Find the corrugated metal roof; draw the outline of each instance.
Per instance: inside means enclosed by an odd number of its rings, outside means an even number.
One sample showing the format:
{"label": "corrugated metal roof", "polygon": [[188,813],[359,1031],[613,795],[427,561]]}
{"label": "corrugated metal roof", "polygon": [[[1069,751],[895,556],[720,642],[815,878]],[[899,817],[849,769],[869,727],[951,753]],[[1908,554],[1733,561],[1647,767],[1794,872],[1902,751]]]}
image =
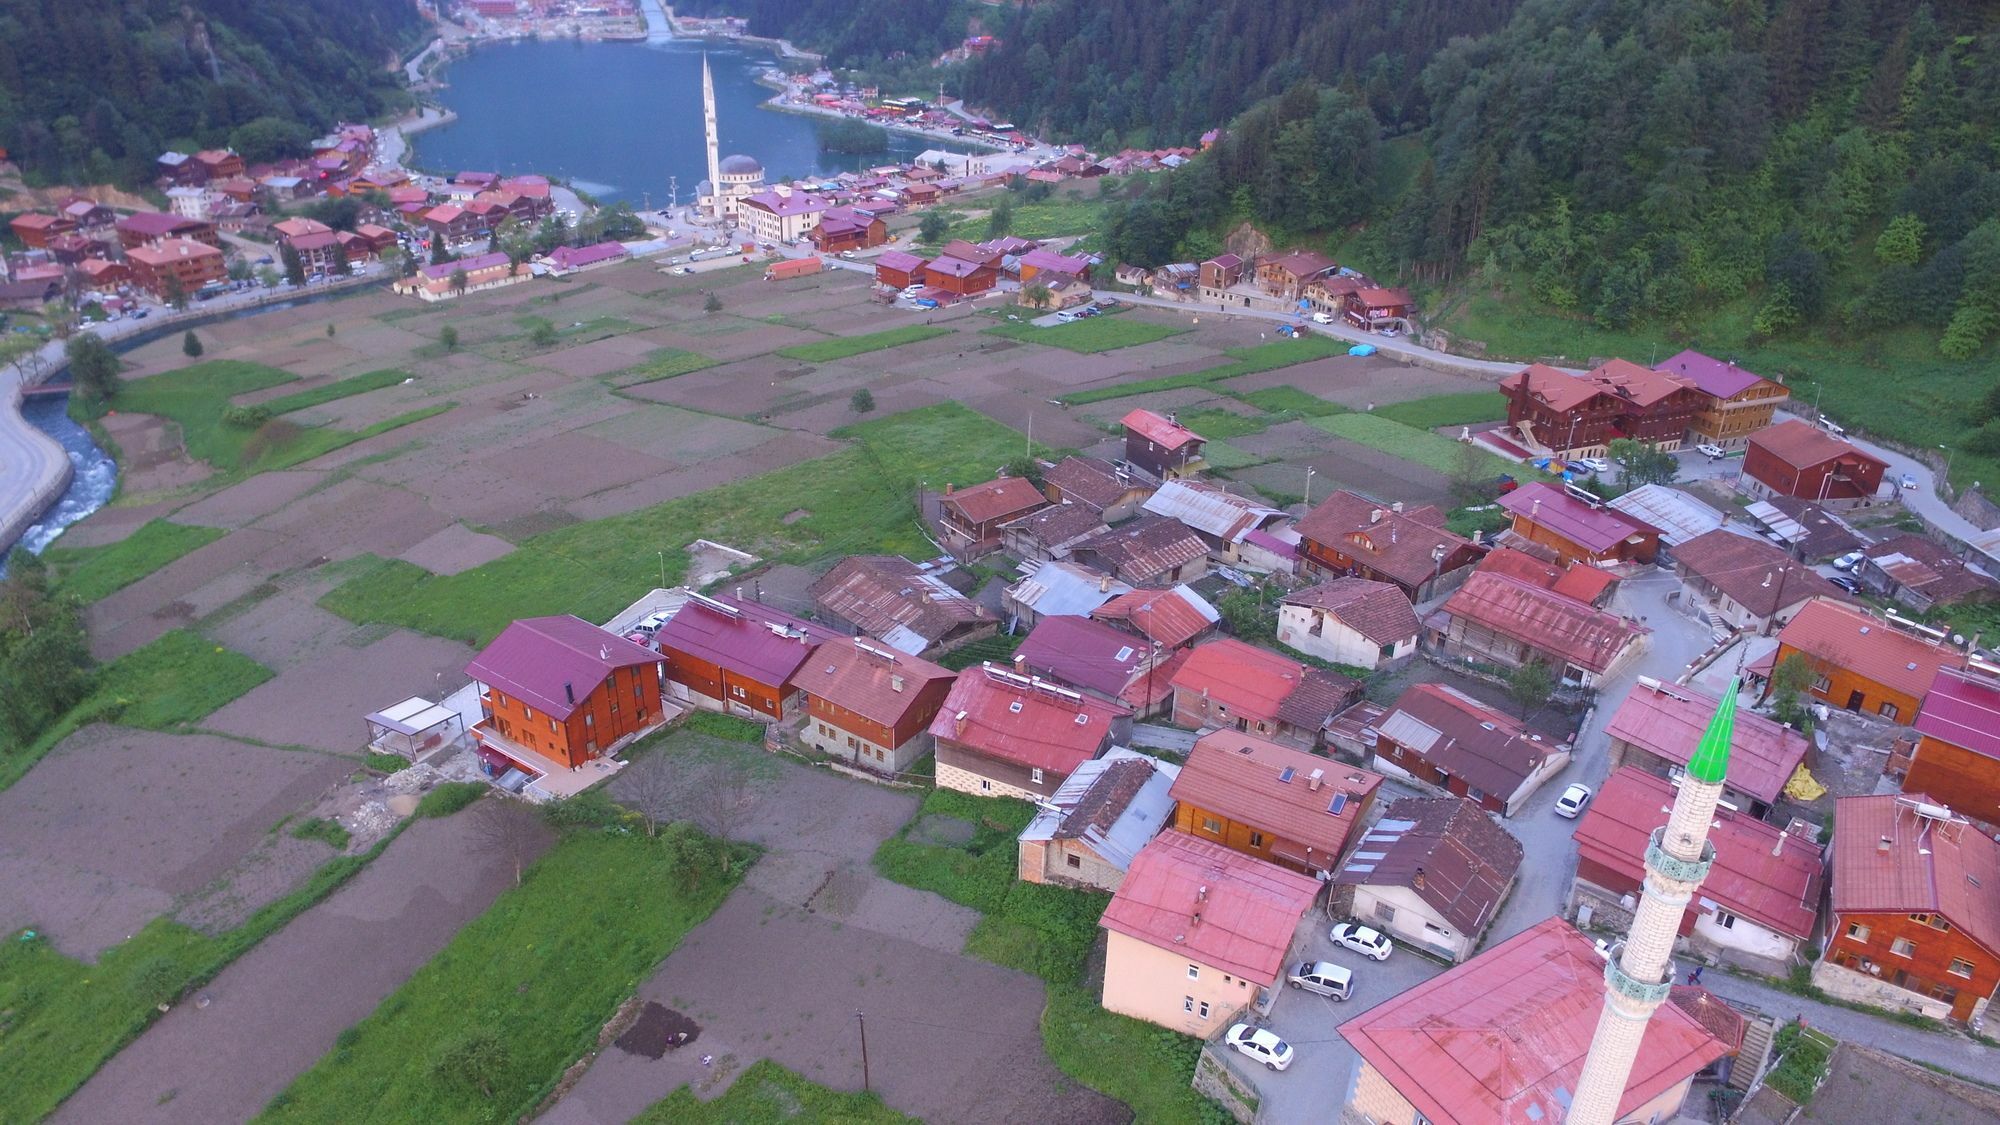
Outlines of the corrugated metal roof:
{"label": "corrugated metal roof", "polygon": [[1400,588],[1390,584],[1350,576],[1317,585],[1285,596],[1283,604],[1321,609],[1378,646],[1415,638],[1420,630],[1413,606]]}
{"label": "corrugated metal roof", "polygon": [[1705,393],[1717,399],[1727,400],[1766,381],[1754,373],[1737,366],[1734,362],[1718,360],[1694,350],[1685,350],[1654,366],[1655,370],[1669,372],[1684,377]]}
{"label": "corrugated metal roof", "polygon": [[515,620],[465,668],[468,676],[519,700],[559,720],[566,719],[583,699],[619,667],[660,663],[659,654],[572,616],[565,615]]}
{"label": "corrugated metal roof", "polygon": [[1156,835],[1139,853],[1101,919],[1101,926],[1187,959],[1268,987],[1275,983],[1284,968],[1292,938],[1319,890],[1319,881],[1176,831]]}
{"label": "corrugated metal roof", "polygon": [[1121,425],[1167,450],[1177,449],[1189,442],[1201,442],[1206,440],[1202,436],[1151,410],[1135,409],[1121,419]]}
{"label": "corrugated metal roof", "polygon": [[1031,482],[1019,477],[1001,477],[953,491],[940,498],[942,506],[955,510],[967,523],[976,525],[1025,514],[1046,505],[1047,501]]}
{"label": "corrugated metal roof", "polygon": [[1722,526],[1726,520],[1723,513],[1680,490],[1659,484],[1645,484],[1608,501],[1611,507],[1660,530],[1662,542],[1671,547]]}
{"label": "corrugated metal roof", "polygon": [[1860,463],[1871,463],[1886,468],[1886,462],[1802,420],[1790,419],[1756,432],[1749,439],[1750,446],[1762,450],[1795,469],[1812,467],[1837,459]]}
{"label": "corrugated metal roof", "polygon": [[1113,598],[1133,592],[1134,587],[1093,569],[1069,562],[1044,562],[1036,565],[1029,575],[1009,590],[1009,598],[1040,616],[1086,616]]}
{"label": "corrugated metal roof", "polygon": [[1207,555],[1208,546],[1197,533],[1179,521],[1159,516],[1145,516],[1076,543],[1072,549],[1139,582],[1150,581]]}
{"label": "corrugated metal roof", "polygon": [[1346,864],[1334,877],[1337,884],[1409,887],[1463,935],[1476,937],[1490,921],[1514,880],[1523,859],[1523,846],[1473,801],[1455,796],[1438,798],[1404,797],[1390,803],[1383,811],[1383,818],[1363,834]]}
{"label": "corrugated metal roof", "polygon": [[1450,616],[1463,617],[1497,633],[1595,673],[1601,673],[1647,630],[1622,618],[1594,609],[1586,603],[1498,574],[1474,572],[1447,601],[1442,610]]}
{"label": "corrugated metal roof", "polygon": [[2000,681],[1968,670],[1945,668],[1939,670],[1914,724],[1920,734],[2000,761]]}
{"label": "corrugated metal roof", "polygon": [[840,561],[810,589],[814,601],[828,612],[873,635],[884,637],[899,628],[933,643],[959,628],[993,620],[990,613],[927,569],[899,556],[856,556]]}
{"label": "corrugated metal roof", "polygon": [[800,690],[880,724],[892,728],[920,704],[919,698],[933,682],[953,679],[956,673],[908,654],[885,655],[884,648],[864,638],[827,642],[813,652],[809,662],[795,673],[792,680]]}
{"label": "corrugated metal roof", "polygon": [[1500,506],[1517,517],[1524,518],[1595,554],[1603,554],[1633,536],[1655,533],[1657,529],[1617,509],[1589,504],[1554,486],[1538,481],[1522,486],[1500,498]]}
{"label": "corrugated metal roof", "polygon": [[1058,839],[1083,839],[1098,856],[1120,870],[1127,870],[1136,854],[1166,826],[1175,805],[1168,793],[1181,767],[1122,747],[1113,747],[1104,757],[1081,764],[1045,802],[1019,838],[1022,842]]}
{"label": "corrugated metal roof", "polygon": [[2000,957],[2000,845],[1962,820],[1943,820],[1924,814],[1920,806],[1937,807],[1923,794],[1839,798],[1835,805],[1834,818],[1832,905],[1837,913],[1938,913],[1980,944],[1991,955]]}
{"label": "corrugated metal roof", "polygon": [[1452,688],[1437,684],[1418,684],[1406,689],[1376,725],[1379,741],[1395,742],[1473,786],[1504,799],[1511,797],[1551,754],[1565,751],[1568,747],[1526,729],[1518,720],[1493,709]]}
{"label": "corrugated metal roof", "polygon": [[1911,697],[1922,698],[1929,690],[1939,667],[1963,664],[1963,655],[1952,648],[1903,630],[1856,607],[1825,598],[1809,601],[1785,626],[1779,635],[1781,647],[1794,649]]}
{"label": "corrugated metal roof", "polygon": [[1245,533],[1283,515],[1282,511],[1230,493],[1219,487],[1203,482],[1172,480],[1162,485],[1143,505],[1144,511],[1177,520],[1183,524],[1228,543],[1240,542]]}
{"label": "corrugated metal roof", "polygon": [[1151,658],[1150,647],[1142,638],[1081,616],[1051,616],[1040,619],[1014,654],[1032,671],[1079,688],[1116,698]]}
{"label": "corrugated metal roof", "polygon": [[1176,799],[1307,847],[1314,853],[1306,862],[1321,869],[1331,869],[1347,846],[1366,807],[1384,779],[1378,774],[1236,731],[1222,729],[1197,740],[1171,792]]}
{"label": "corrugated metal roof", "polygon": [[1171,648],[1185,644],[1220,622],[1219,611],[1187,585],[1180,585],[1165,591],[1136,591],[1113,599],[1094,610],[1092,615],[1100,620],[1115,620],[1125,622],[1149,641]]}
{"label": "corrugated metal roof", "polygon": [[935,738],[953,740],[979,753],[1027,767],[1047,770],[1065,777],[1106,746],[1114,719],[1128,715],[1130,709],[988,664],[960,674],[930,730]]}
{"label": "corrugated metal roof", "polygon": [[[1606,725],[1606,734],[1681,766],[1687,765],[1720,701],[1713,694],[1682,685],[1650,686],[1642,681],[1634,686]],[[1804,759],[1809,745],[1800,733],[1753,712],[1738,710],[1733,727],[1726,781],[1727,785],[1767,803],[1773,803]]]}
{"label": "corrugated metal roof", "polygon": [[774,688],[784,684],[820,643],[843,638],[830,630],[766,606],[727,594],[712,598],[695,597],[658,630],[654,639],[662,651],[678,652],[737,673]]}

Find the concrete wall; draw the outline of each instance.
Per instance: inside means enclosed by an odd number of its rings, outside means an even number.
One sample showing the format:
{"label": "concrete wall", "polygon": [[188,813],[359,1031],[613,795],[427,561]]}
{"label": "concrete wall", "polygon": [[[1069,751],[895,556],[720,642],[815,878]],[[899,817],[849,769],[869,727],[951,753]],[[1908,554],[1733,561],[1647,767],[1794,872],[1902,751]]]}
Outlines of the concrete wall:
{"label": "concrete wall", "polygon": [[1813,983],[1832,997],[1893,1011],[1911,1011],[1936,1019],[1946,1019],[1950,1014],[1951,1006],[1942,1001],[1930,999],[1892,984],[1885,980],[1822,960],[1815,963],[1812,973]]}
{"label": "concrete wall", "polygon": [[1279,609],[1277,637],[1280,642],[1296,650],[1328,661],[1372,669],[1379,664],[1404,658],[1415,651],[1415,635],[1396,644],[1390,656],[1384,659],[1379,646],[1322,611],[1309,607],[1287,605]]}
{"label": "concrete wall", "polygon": [[1122,884],[1125,871],[1106,861],[1084,841],[1075,839],[1058,839],[1046,841],[1020,841],[1016,875],[1021,881],[1115,892]]}
{"label": "concrete wall", "polygon": [[1698,946],[1706,945],[1728,959],[1732,954],[1771,962],[1788,963],[1797,951],[1797,940],[1769,929],[1746,918],[1737,917],[1733,926],[1726,928],[1718,923],[1713,913],[1697,912],[1691,940]]}
{"label": "concrete wall", "polygon": [[954,764],[948,764],[941,755],[936,765],[936,780],[939,787],[967,793],[977,796],[1000,797],[1010,797],[1033,801],[1040,795],[1032,791],[984,776]]}
{"label": "concrete wall", "polygon": [[[1178,952],[1162,949],[1117,932],[1108,932],[1102,1004],[1106,1009],[1205,1039],[1232,1023],[1237,1013],[1255,1002],[1259,989],[1273,982],[1252,982],[1195,961]],[[1201,1004],[1208,1003],[1208,1016],[1201,1016]]]}
{"label": "concrete wall", "polygon": [[1352,911],[1355,918],[1387,933],[1393,938],[1418,946],[1435,955],[1457,962],[1469,955],[1477,935],[1460,933],[1412,888],[1399,886],[1363,886],[1355,887]]}

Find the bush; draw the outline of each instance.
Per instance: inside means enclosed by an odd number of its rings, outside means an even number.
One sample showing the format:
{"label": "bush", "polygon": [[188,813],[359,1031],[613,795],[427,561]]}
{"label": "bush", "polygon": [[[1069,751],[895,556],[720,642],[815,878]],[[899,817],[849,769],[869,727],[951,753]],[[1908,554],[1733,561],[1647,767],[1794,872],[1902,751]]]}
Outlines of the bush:
{"label": "bush", "polygon": [[559,830],[610,829],[622,826],[632,819],[632,815],[615,804],[610,798],[606,790],[600,787],[571,797],[551,802],[542,806],[542,815],[545,823]]}
{"label": "bush", "polygon": [[337,851],[345,851],[351,840],[351,833],[336,821],[318,817],[313,817],[301,822],[292,829],[291,835],[301,840],[320,840],[330,845]]}
{"label": "bush", "polygon": [[272,415],[268,408],[260,405],[238,406],[231,405],[225,408],[222,413],[222,420],[225,425],[243,429],[254,429],[262,426],[272,420]]}
{"label": "bush", "polygon": [[421,799],[414,815],[420,818],[446,817],[460,811],[477,801],[487,790],[487,785],[479,782],[451,782],[436,786]]}
{"label": "bush", "polygon": [[390,753],[370,752],[365,756],[364,763],[367,769],[386,774],[393,774],[409,767],[411,762],[399,755]]}
{"label": "bush", "polygon": [[199,338],[194,331],[190,329],[184,334],[183,343],[183,354],[189,358],[199,357],[203,354],[204,348]]}

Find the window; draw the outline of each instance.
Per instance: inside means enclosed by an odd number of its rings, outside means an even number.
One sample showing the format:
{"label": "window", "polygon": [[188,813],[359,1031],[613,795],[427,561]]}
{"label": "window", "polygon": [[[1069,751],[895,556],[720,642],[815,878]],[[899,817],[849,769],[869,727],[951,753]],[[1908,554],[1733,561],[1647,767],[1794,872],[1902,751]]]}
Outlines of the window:
{"label": "window", "polygon": [[731,694],[738,698],[747,698],[746,690],[740,686],[731,686]]}
{"label": "window", "polygon": [[1067,866],[1071,868],[1080,869],[1081,865],[1081,857],[1074,854],[1070,854],[1065,857]]}
{"label": "window", "polygon": [[1193,980],[1199,979],[1200,972],[1200,968],[1197,964],[1191,963],[1187,966],[1186,974],[1188,979]]}
{"label": "window", "polygon": [[1040,768],[1031,768],[1031,782],[1038,784],[1042,783],[1044,779],[1044,771]]}
{"label": "window", "polygon": [[1184,1011],[1193,1012],[1195,1002],[1193,996],[1184,996]]}
{"label": "window", "polygon": [[851,751],[859,748],[858,740],[852,736],[846,736],[846,745]]}
{"label": "window", "polygon": [[991,781],[987,779],[980,779],[980,787],[982,791],[990,791],[992,787]]}
{"label": "window", "polygon": [[1931,998],[1949,1004],[1955,1004],[1957,989],[1943,984],[1933,985],[1927,993]]}
{"label": "window", "polygon": [[1961,977],[1970,978],[1973,974],[1974,968],[1971,962],[1963,959],[1953,959],[1947,969],[1950,974]]}
{"label": "window", "polygon": [[1210,1004],[1206,1001],[1201,1001],[1198,1006],[1198,1014],[1199,1018],[1205,1020],[1209,1018],[1210,1014]]}
{"label": "window", "polygon": [[1908,958],[1914,956],[1915,948],[1914,943],[1905,938],[1898,937],[1893,940],[1891,946],[1891,952],[1895,955]]}
{"label": "window", "polygon": [[1894,720],[1898,718],[1898,709],[1895,704],[1888,702],[1883,702],[1878,709],[1878,713],[1883,717],[1887,719]]}
{"label": "window", "polygon": [[1469,786],[1467,796],[1474,801],[1483,801],[1487,795],[1483,790],[1477,787]]}
{"label": "window", "polygon": [[1820,692],[1829,692],[1831,687],[1830,679],[1824,675],[1815,675],[1812,684],[1812,690]]}
{"label": "window", "polygon": [[559,731],[560,727],[556,720],[553,718],[549,718],[549,728],[552,733]]}
{"label": "window", "polygon": [[1865,943],[1869,940],[1871,932],[1870,926],[1857,922],[1848,924],[1846,937],[1856,942]]}
{"label": "window", "polygon": [[589,712],[585,712],[585,727],[594,727],[594,715]]}
{"label": "window", "polygon": [[1911,921],[1925,925],[1942,932],[1948,932],[1950,928],[1950,923],[1941,916],[1934,913],[1914,913],[1909,916]]}
{"label": "window", "polygon": [[1264,838],[1261,832],[1252,831],[1249,836],[1249,846],[1255,848],[1260,848],[1264,846]]}
{"label": "window", "polygon": [[1220,820],[1214,817],[1204,816],[1201,821],[1201,827],[1204,832],[1215,835],[1220,835],[1222,830]]}
{"label": "window", "polygon": [[1393,658],[1396,646],[1394,644],[1382,645],[1378,654],[1380,659],[1389,659]]}
{"label": "window", "polygon": [[1717,925],[1725,929],[1733,929],[1738,919],[1735,915],[1726,910],[1717,908],[1714,917]]}
{"label": "window", "polygon": [[642,685],[641,682],[635,679],[632,684],[633,690],[633,696],[635,701],[643,701]]}
{"label": "window", "polygon": [[532,708],[523,704],[524,718],[531,722],[534,718],[534,713]]}

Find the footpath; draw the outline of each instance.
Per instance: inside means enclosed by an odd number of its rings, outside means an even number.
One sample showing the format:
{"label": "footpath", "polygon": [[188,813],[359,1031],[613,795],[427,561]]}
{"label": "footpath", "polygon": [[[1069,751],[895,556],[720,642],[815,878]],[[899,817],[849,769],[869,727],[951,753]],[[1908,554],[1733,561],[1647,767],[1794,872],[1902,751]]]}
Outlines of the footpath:
{"label": "footpath", "polygon": [[1722,998],[1758,1008],[1783,1023],[1803,1016],[1808,1024],[1837,1039],[1873,1047],[1982,1081],[1988,1081],[2000,1064],[2000,1052],[1953,1031],[1922,1029],[1876,1015],[1797,996],[1762,983],[1718,970],[1704,973],[1701,985]]}

